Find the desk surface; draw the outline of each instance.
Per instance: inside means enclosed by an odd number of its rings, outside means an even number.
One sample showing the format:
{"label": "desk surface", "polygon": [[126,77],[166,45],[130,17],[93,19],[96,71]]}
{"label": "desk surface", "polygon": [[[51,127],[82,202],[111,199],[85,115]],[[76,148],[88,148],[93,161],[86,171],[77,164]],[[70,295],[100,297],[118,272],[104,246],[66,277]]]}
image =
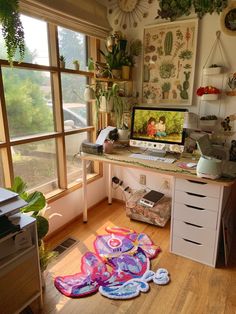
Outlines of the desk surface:
{"label": "desk surface", "polygon": [[147,160],[137,159],[130,157],[131,153],[128,149],[121,148],[116,148],[112,154],[107,154],[99,155],[83,153],[81,155],[81,159],[88,160],[96,161],[106,163],[108,163],[120,166],[124,166],[148,170],[162,174],[167,175],[183,178],[190,180],[200,181],[205,182],[226,186],[230,186],[235,183],[236,180],[228,179],[224,178],[216,180],[206,179],[197,177],[196,170],[188,169],[184,169],[178,166],[179,163],[184,162],[194,162],[189,158],[183,158],[177,159],[173,164],[156,161],[151,161]]}

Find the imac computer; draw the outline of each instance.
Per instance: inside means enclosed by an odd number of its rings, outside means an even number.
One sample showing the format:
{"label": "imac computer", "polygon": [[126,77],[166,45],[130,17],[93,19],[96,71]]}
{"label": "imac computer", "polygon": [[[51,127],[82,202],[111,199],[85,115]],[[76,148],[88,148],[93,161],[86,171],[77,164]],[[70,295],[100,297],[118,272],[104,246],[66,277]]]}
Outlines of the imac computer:
{"label": "imac computer", "polygon": [[184,120],[186,109],[178,109],[174,108],[172,109],[149,107],[134,107],[132,112],[131,129],[130,142],[130,146],[135,146],[145,150],[146,154],[164,156],[167,152],[182,153],[184,149],[185,132],[184,125]]}

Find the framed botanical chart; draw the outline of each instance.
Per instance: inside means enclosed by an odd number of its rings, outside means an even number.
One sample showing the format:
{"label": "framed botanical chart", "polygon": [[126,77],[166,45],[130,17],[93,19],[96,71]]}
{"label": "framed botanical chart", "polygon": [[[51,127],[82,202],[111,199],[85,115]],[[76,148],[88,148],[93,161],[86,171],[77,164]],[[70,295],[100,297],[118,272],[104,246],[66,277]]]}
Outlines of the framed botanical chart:
{"label": "framed botanical chart", "polygon": [[192,104],[192,100],[196,51],[198,27],[198,20],[196,19],[160,24],[144,28],[143,74],[143,82],[142,86],[143,102],[153,104],[157,103],[161,104],[178,105],[186,106]]}

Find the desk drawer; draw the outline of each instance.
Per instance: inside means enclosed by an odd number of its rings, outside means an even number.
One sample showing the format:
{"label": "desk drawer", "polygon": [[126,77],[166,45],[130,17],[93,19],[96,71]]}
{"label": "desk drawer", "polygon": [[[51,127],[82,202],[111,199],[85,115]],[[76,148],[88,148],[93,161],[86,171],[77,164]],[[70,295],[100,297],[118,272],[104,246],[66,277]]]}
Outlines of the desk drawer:
{"label": "desk drawer", "polygon": [[206,209],[210,209],[216,211],[218,211],[219,203],[219,199],[210,197],[200,194],[196,194],[188,192],[180,191],[175,191],[175,202],[193,206]]}
{"label": "desk drawer", "polygon": [[175,188],[175,190],[178,190],[193,193],[207,196],[212,197],[219,198],[220,194],[220,190],[221,188],[219,185],[202,182],[198,181],[182,179],[176,179]]}
{"label": "desk drawer", "polygon": [[216,231],[214,230],[199,226],[200,225],[194,225],[184,221],[174,220],[173,227],[173,235],[185,239],[193,241],[202,245],[206,245],[210,247],[214,247],[215,243],[216,233]]}
{"label": "desk drawer", "polygon": [[201,244],[199,245],[177,236],[173,236],[172,241],[172,252],[177,254],[197,261],[208,265],[215,266],[213,263],[214,249],[206,245]]}
{"label": "desk drawer", "polygon": [[216,229],[217,223],[217,219],[218,215],[216,211],[214,211],[208,210],[203,208],[203,209],[189,205],[187,205],[179,203],[175,203],[174,206],[174,219],[187,222],[201,226],[207,228]]}

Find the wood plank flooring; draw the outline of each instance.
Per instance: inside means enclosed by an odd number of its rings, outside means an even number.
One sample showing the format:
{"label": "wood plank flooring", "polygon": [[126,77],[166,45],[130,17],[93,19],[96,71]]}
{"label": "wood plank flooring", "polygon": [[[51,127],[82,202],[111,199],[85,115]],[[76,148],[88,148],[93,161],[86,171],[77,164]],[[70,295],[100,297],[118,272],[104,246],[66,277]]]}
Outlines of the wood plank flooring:
{"label": "wood plank flooring", "polygon": [[[215,269],[179,256],[169,253],[169,225],[164,228],[160,228],[136,221],[132,221],[126,217],[124,205],[120,202],[114,201],[112,205],[103,202],[89,211],[88,216],[89,220],[87,224],[82,223],[82,218],[73,223],[51,239],[47,244],[51,247],[55,247],[66,238],[70,236],[80,241],[80,242],[58,257],[48,268],[48,272],[46,278],[46,288],[44,294],[44,308],[43,313],[78,314],[76,313],[89,314],[113,314],[117,313],[140,314],[173,314],[178,313],[195,314],[232,314],[236,313],[236,273],[235,250],[232,259],[233,262],[231,266],[226,268],[223,266]],[[114,225],[132,228],[138,232],[143,232],[150,236],[153,241],[161,247],[162,251],[151,263],[151,267],[154,271],[161,267],[167,268],[171,276],[171,281],[169,285],[165,286],[158,286],[150,282],[150,290],[134,299],[124,301],[107,299],[98,293],[91,296],[79,299],[74,299],[68,298],[59,293],[53,284],[53,278],[58,275],[66,275],[76,273],[80,271],[80,264],[81,256],[88,250],[93,250],[93,241],[98,234],[104,234],[104,226],[114,226]]]}

